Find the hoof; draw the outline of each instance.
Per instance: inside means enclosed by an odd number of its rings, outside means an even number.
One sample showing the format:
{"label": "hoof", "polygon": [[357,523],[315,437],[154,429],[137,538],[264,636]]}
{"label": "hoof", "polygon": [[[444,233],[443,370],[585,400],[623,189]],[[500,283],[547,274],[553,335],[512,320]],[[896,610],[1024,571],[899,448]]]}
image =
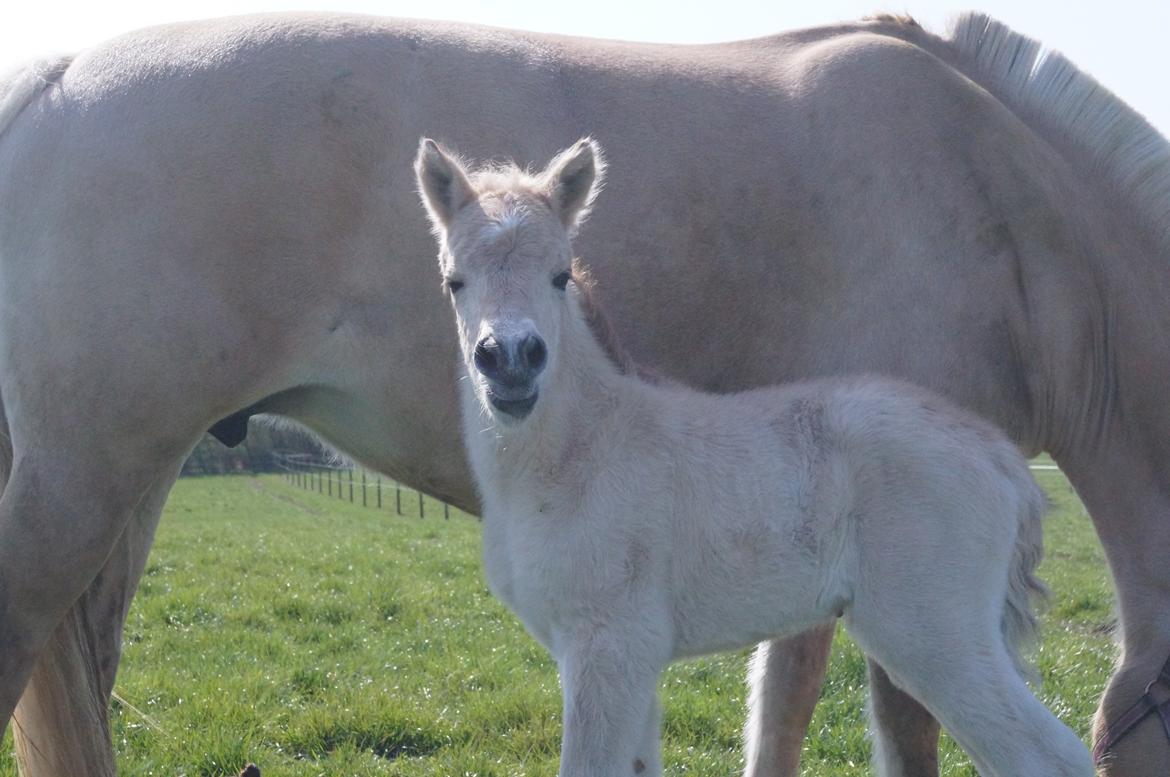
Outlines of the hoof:
{"label": "hoof", "polygon": [[254,764],[247,764],[240,774],[240,777],[261,777],[261,773],[258,767]]}

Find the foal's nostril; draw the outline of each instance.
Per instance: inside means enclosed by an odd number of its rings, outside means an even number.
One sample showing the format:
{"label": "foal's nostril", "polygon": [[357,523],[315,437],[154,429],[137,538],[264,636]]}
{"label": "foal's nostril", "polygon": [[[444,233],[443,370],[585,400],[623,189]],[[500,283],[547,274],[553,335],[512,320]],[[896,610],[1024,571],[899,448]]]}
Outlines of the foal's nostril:
{"label": "foal's nostril", "polygon": [[491,335],[481,340],[476,346],[473,357],[476,368],[487,377],[495,377],[499,373],[502,351],[500,344]]}
{"label": "foal's nostril", "polygon": [[547,356],[547,352],[546,347],[543,341],[539,336],[529,335],[521,345],[521,352],[528,367],[533,373],[538,372],[543,369]]}

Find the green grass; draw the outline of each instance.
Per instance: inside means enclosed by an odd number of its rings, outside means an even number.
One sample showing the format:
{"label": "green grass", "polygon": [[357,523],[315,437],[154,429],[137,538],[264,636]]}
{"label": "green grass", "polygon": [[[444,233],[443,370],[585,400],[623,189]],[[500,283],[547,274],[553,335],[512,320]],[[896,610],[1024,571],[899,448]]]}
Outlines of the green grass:
{"label": "green grass", "polygon": [[[171,498],[125,632],[125,651],[113,714],[113,729],[122,774],[164,776],[233,774],[247,761],[256,761],[267,775],[554,776],[560,731],[558,684],[553,663],[487,591],[479,571],[479,523],[453,510],[449,522],[431,508],[426,519],[404,518],[293,488],[278,477],[231,477],[181,480]],[[1045,702],[1084,736],[1115,651],[1110,638],[1111,598],[1104,562],[1085,512],[1059,473],[1037,474],[1053,500],[1044,575],[1055,591],[1039,656]],[[739,733],[744,713],[744,652],[677,665],[664,676],[665,756],[668,774],[734,775],[741,766]],[[831,669],[805,748],[804,775],[867,775],[868,746],[864,731],[864,660],[841,632]],[[974,775],[961,751],[945,741],[943,772],[948,775]],[[0,776],[15,775],[10,738],[0,751]]]}

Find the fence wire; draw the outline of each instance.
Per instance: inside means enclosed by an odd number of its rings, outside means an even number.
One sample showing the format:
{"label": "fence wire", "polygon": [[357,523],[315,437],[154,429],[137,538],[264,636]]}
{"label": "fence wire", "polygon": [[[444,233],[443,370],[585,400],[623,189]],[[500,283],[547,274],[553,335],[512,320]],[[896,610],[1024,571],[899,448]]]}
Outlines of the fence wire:
{"label": "fence wire", "polygon": [[440,505],[444,519],[450,519],[450,505],[392,479],[363,469],[330,462],[312,454],[273,451],[273,459],[289,484],[355,504],[360,501],[363,506],[378,509],[392,509],[400,516],[412,515],[416,512],[419,519],[428,518],[427,502],[431,503],[432,516],[436,516]]}
{"label": "fence wire", "polygon": [[[271,456],[289,484],[344,501],[356,504],[359,498],[363,506],[387,510],[392,503],[397,516],[413,515],[416,504],[419,519],[427,519],[427,501],[441,505],[444,519],[450,519],[450,505],[390,478],[363,469],[331,462],[313,454],[272,451]],[[1031,463],[1029,468],[1034,471],[1059,471],[1057,464]]]}

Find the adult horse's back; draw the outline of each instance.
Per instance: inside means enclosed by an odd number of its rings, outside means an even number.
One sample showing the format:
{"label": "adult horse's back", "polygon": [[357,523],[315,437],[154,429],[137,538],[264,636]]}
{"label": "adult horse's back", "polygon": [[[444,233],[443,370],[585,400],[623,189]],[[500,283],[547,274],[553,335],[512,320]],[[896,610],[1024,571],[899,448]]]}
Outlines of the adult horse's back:
{"label": "adult horse's back", "polygon": [[[410,164],[419,135],[450,128],[446,141],[470,154],[503,150],[521,160],[544,159],[566,138],[594,132],[611,152],[615,195],[603,202],[579,248],[594,267],[619,334],[640,361],[705,389],[732,389],[818,374],[870,369],[918,381],[997,421],[1028,451],[1051,450],[1076,484],[1094,516],[1119,584],[1125,657],[1103,704],[1107,722],[1135,701],[1170,651],[1167,415],[1157,389],[1167,381],[1167,220],[1170,155],[1164,140],[1057,57],[1039,64],[1029,43],[980,17],[968,18],[947,41],[891,19],[708,47],[620,44],[466,27],[345,17],[245,17],[143,31],[12,79],[0,111],[0,380],[13,464],[0,504],[0,721],[17,705],[18,739],[29,775],[112,771],[105,717],[124,617],[164,498],[182,457],[209,425],[228,438],[247,414],[267,411],[295,417],[365,463],[467,507],[476,507],[459,443],[454,384],[456,356],[428,261],[432,245],[413,192]],[[930,721],[879,675],[875,686],[880,752],[887,763],[929,762],[933,742],[904,721]],[[1152,723],[1143,723],[1113,749],[1120,775],[1170,758]],[[770,727],[786,694],[797,730],[815,695],[815,682],[774,688],[756,705],[754,725]],[[796,754],[789,731],[778,729],[771,745],[748,756],[756,775]],[[824,634],[799,646],[815,668],[825,652]],[[790,646],[767,655],[777,665],[801,651]]]}

